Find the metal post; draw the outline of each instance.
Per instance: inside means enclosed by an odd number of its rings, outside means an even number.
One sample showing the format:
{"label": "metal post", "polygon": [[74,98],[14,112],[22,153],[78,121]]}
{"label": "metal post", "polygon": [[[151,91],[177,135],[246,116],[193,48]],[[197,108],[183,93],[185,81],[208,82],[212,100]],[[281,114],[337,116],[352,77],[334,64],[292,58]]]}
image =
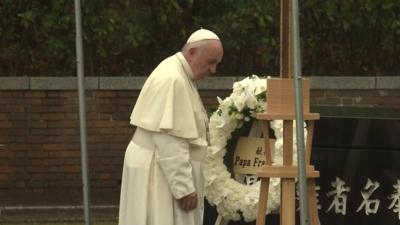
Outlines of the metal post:
{"label": "metal post", "polygon": [[85,225],[91,225],[90,200],[90,192],[89,185],[90,187],[88,166],[87,141],[86,120],[85,97],[84,74],[84,63],[82,38],[81,15],[81,4],[80,0],[75,0],[75,11],[76,33],[76,49],[77,63],[78,83],[79,105],[80,134],[81,148],[82,179],[83,185],[83,199],[84,209]]}
{"label": "metal post", "polygon": [[294,76],[296,111],[296,132],[298,163],[299,173],[298,178],[299,182],[298,184],[300,195],[300,215],[301,225],[309,225],[309,211],[307,197],[307,183],[305,163],[305,154],[304,133],[304,129],[303,104],[301,68],[301,55],[300,46],[299,23],[299,18],[298,13],[299,9],[298,4],[298,0],[293,0],[292,8],[293,34],[293,42],[294,72]]}

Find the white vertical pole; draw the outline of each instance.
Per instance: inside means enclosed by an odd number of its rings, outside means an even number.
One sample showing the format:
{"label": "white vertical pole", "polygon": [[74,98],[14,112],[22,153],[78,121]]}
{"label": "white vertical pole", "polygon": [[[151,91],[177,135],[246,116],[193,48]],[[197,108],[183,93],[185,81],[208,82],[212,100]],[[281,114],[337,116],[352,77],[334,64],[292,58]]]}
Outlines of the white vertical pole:
{"label": "white vertical pole", "polygon": [[76,33],[76,49],[77,63],[78,83],[79,105],[80,134],[81,148],[82,179],[83,185],[83,199],[84,209],[85,225],[91,225],[90,200],[90,186],[88,166],[87,140],[86,121],[85,97],[84,74],[84,63],[83,50],[82,37],[81,14],[81,4],[80,0],[75,0],[75,11]]}

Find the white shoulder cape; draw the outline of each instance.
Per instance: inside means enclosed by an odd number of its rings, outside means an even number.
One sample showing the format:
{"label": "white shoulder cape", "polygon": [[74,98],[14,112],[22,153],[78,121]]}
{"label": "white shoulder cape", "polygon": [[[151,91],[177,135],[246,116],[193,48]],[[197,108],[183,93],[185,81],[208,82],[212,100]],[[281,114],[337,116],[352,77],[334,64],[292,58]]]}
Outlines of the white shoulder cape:
{"label": "white shoulder cape", "polygon": [[[200,108],[204,109],[200,101],[197,91],[189,77],[192,73],[189,66],[181,53],[178,53],[162,61],[157,68],[153,71],[146,81],[141,91],[135,106],[131,115],[131,124],[151,131],[160,132],[165,132],[174,136],[191,139],[204,139],[202,133],[203,124],[199,120],[204,117],[204,113]],[[207,141],[202,140],[200,142]]]}

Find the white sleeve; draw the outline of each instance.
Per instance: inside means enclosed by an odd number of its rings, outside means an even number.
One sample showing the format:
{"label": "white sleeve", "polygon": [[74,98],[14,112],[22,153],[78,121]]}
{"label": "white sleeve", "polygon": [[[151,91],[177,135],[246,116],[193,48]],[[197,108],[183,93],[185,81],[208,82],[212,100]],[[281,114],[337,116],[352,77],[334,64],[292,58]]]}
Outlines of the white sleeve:
{"label": "white sleeve", "polygon": [[165,133],[158,133],[154,132],[152,136],[154,142],[156,146],[156,162],[158,163],[166,178],[173,196],[177,199],[179,199],[191,193],[195,192],[194,183],[192,172],[192,166],[190,162],[189,148],[189,144],[188,140],[170,135]]}

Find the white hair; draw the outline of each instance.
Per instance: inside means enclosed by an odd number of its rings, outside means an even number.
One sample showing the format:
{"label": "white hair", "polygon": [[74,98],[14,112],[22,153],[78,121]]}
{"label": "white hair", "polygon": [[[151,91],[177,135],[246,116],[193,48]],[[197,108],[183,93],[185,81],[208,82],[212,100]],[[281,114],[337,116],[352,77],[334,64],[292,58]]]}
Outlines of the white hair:
{"label": "white hair", "polygon": [[197,48],[201,52],[208,43],[209,40],[202,40],[195,42],[187,43],[183,46],[182,51],[183,52],[187,51],[192,48]]}

